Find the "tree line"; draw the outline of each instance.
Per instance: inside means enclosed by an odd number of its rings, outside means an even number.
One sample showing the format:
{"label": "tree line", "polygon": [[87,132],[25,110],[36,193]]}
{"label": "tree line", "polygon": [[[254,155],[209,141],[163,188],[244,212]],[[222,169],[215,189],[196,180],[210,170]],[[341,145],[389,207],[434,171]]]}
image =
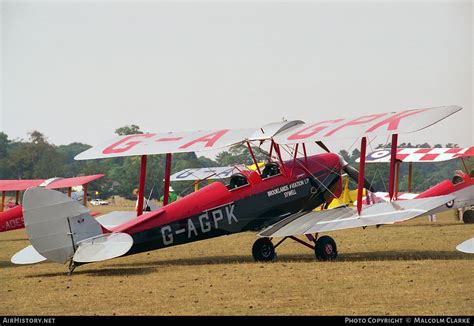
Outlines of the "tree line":
{"label": "tree line", "polygon": [[[98,191],[100,198],[107,198],[114,194],[131,199],[135,198],[134,190],[138,185],[138,177],[140,165],[140,157],[129,157],[98,160],[77,161],[73,158],[78,154],[90,148],[90,145],[77,142],[58,146],[50,143],[45,135],[38,131],[34,131],[28,134],[28,140],[10,140],[7,134],[0,132],[0,179],[44,179],[54,177],[71,177],[102,173],[106,176],[90,184],[89,191],[94,194]],[[247,146],[233,146],[226,151],[222,151],[213,159],[191,153],[178,153],[173,155],[172,164],[172,173],[188,168],[224,166],[230,166],[236,164],[253,164]],[[454,171],[462,168],[457,159],[448,162],[415,164],[413,171],[413,191],[421,191],[444,179],[452,177]],[[158,199],[163,193],[163,182],[165,166],[165,155],[151,155],[148,159],[146,187],[145,192],[147,197]],[[385,191],[388,177],[388,164],[369,164],[366,169],[366,177],[379,191]],[[355,161],[360,155],[359,149],[354,149],[350,154],[346,149],[339,152],[347,162],[355,167],[359,165]],[[130,125],[115,129],[116,135],[125,135],[143,133],[137,125]],[[192,184],[184,182],[178,182],[171,184],[178,194],[185,195],[193,191]],[[407,185],[407,164],[401,164],[400,191],[406,191]],[[258,161],[264,161],[267,157],[266,153],[255,146],[253,150]],[[415,145],[402,143],[399,147],[431,147],[428,143]],[[446,147],[456,147],[456,144],[446,144]],[[433,147],[442,147],[438,144]]]}

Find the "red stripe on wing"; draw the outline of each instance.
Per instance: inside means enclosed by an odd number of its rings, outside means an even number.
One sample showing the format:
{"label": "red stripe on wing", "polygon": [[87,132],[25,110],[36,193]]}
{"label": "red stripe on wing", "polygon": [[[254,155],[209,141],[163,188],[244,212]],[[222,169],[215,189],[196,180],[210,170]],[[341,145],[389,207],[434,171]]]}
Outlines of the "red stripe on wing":
{"label": "red stripe on wing", "polygon": [[436,159],[439,155],[440,154],[427,154],[423,156],[420,159],[420,161],[432,161]]}

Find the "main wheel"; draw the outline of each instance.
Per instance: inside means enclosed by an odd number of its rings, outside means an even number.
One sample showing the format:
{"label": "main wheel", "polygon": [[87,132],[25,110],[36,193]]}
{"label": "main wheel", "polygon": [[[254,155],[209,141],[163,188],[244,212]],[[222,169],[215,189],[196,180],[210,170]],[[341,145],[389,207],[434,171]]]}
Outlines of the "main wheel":
{"label": "main wheel", "polygon": [[255,261],[272,261],[275,257],[275,249],[273,244],[269,238],[258,238],[254,243],[252,249],[252,254]]}
{"label": "main wheel", "polygon": [[322,261],[335,260],[337,257],[337,249],[336,242],[329,236],[322,236],[316,241],[315,246],[315,255],[318,260]]}
{"label": "main wheel", "polygon": [[463,222],[467,224],[473,224],[474,222],[474,210],[468,210],[463,213]]}

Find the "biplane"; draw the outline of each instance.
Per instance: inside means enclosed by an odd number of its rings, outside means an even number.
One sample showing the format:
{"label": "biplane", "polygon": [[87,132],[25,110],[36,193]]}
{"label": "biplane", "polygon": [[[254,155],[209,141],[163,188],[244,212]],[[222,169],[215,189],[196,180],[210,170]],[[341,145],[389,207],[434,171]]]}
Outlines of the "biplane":
{"label": "biplane", "polygon": [[[82,198],[84,206],[86,206],[87,200],[87,192],[88,184],[93,181],[103,177],[105,174],[96,174],[98,175],[93,175],[70,178],[52,178],[45,180],[46,179],[16,180],[0,180],[0,190],[2,194],[0,213],[0,232],[15,230],[24,228],[25,226],[23,218],[23,208],[19,201],[20,192],[32,187],[43,187],[47,189],[59,189],[63,188],[67,189],[68,196],[73,197],[72,187],[83,186],[83,194]],[[15,192],[15,203],[8,210],[4,211],[4,205],[7,192]]]}
{"label": "biplane", "polygon": [[[439,196],[449,194],[453,194],[456,198],[451,202],[447,203],[445,207],[440,207],[438,210],[431,212],[432,214],[450,209],[462,209],[462,213],[460,217],[465,223],[474,223],[474,167],[470,171],[466,162],[467,158],[474,157],[474,147],[466,148],[397,148],[395,159],[395,184],[394,197],[399,200],[422,198]],[[412,193],[412,185],[413,163],[432,163],[448,161],[456,159],[459,159],[465,171],[459,170],[455,171],[454,176],[449,180],[444,180],[429,188],[419,193]],[[366,163],[390,163],[391,149],[378,149],[366,155]],[[404,193],[399,192],[400,166],[403,163],[408,164],[407,186],[408,192]],[[389,200],[389,193],[380,191],[373,194],[377,199],[386,201]],[[360,158],[355,161],[360,161]]]}
{"label": "biplane", "polygon": [[[364,177],[366,145],[369,137],[391,137],[393,149],[397,146],[398,134],[414,132],[430,126],[461,110],[458,106],[416,109],[305,123],[298,120],[271,123],[258,128],[246,129],[228,129],[186,132],[152,133],[116,137],[75,156],[77,160],[96,159],[131,156],[141,156],[138,200],[143,201],[148,155],[166,154],[163,207],[144,214],[142,202],[138,202],[136,215],[117,219],[115,224],[115,217],[123,217],[119,211],[102,216],[108,219],[107,227],[91,217],[88,210],[61,193],[43,188],[32,188],[26,191],[23,198],[25,225],[32,245],[12,256],[12,263],[23,264],[39,262],[46,259],[60,263],[69,262],[69,274],[80,265],[245,231],[257,231],[259,237],[252,246],[252,255],[256,261],[271,261],[275,256],[275,249],[286,239],[290,238],[312,249],[319,260],[331,260],[337,257],[336,242],[329,236],[318,237],[318,233],[349,228],[395,223],[425,214],[453,200],[456,196],[448,195],[403,201],[393,201],[362,206],[362,188],[374,191]],[[256,166],[255,172],[244,169],[231,175],[228,184],[214,182],[168,205],[172,153],[211,150],[245,143]],[[358,183],[358,202],[355,208],[344,207],[318,212],[312,211],[340,194],[343,172],[347,174]],[[338,155],[329,151],[324,142],[328,140],[361,138],[361,158],[358,171],[349,165]],[[263,168],[258,167],[251,144],[270,143],[267,162]],[[392,199],[394,189],[395,151],[393,151],[390,167],[389,187]],[[307,155],[307,144],[318,144],[326,153]],[[299,239],[297,235],[306,235],[309,242]],[[282,238],[277,244],[272,243],[277,236]],[[285,150],[289,159],[282,159]]]}

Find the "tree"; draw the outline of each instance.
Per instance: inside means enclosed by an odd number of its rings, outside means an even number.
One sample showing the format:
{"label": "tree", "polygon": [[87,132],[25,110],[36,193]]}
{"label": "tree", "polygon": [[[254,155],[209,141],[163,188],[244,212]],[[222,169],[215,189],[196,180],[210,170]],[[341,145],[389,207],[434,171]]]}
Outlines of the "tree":
{"label": "tree", "polygon": [[83,173],[83,171],[86,165],[86,161],[77,161],[73,158],[80,153],[90,148],[92,146],[81,143],[75,142],[67,145],[61,145],[57,147],[57,151],[64,157],[65,172],[64,177],[70,177],[77,176]]}
{"label": "tree", "polygon": [[16,144],[12,144],[12,149],[9,153],[7,165],[10,177],[14,179],[37,178],[48,178],[62,176],[64,172],[64,158],[61,153],[58,152],[56,146],[49,144],[43,134],[38,131],[34,131],[30,133],[29,142],[17,142]]}
{"label": "tree", "polygon": [[7,152],[10,144],[11,142],[8,138],[7,134],[0,132],[0,159],[1,159],[7,156]]}
{"label": "tree", "polygon": [[143,132],[141,131],[139,126],[133,124],[131,125],[127,125],[116,129],[115,132],[116,134],[121,136],[126,135],[139,134],[143,134]]}

